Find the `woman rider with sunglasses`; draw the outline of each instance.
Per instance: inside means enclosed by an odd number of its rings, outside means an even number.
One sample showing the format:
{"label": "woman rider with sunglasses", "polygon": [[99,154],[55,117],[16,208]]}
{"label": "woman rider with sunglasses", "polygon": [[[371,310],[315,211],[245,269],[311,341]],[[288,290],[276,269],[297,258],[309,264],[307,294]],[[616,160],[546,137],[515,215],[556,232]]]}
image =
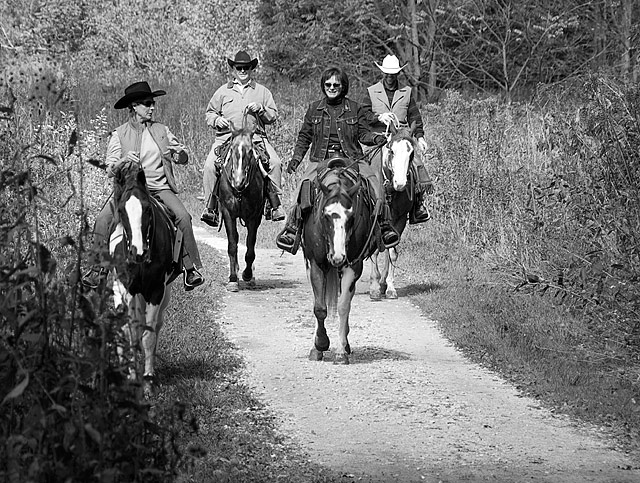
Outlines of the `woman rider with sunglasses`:
{"label": "woman rider with sunglasses", "polygon": [[[176,195],[178,191],[173,173],[173,164],[187,164],[188,154],[184,146],[166,126],[153,120],[155,108],[155,98],[167,94],[164,90],[152,91],[147,82],[138,82],[126,87],[124,96],[115,103],[114,109],[128,109],[129,120],[112,132],[107,148],[106,165],[107,176],[113,177],[125,163],[135,163],[142,166],[149,191],[174,213],[174,221],[183,234],[183,246],[184,284],[186,290],[190,290],[204,283],[204,279],[200,272],[202,265],[192,226],[190,214]],[[95,222],[92,251],[95,255],[94,266],[83,277],[82,283],[89,288],[98,288],[106,273],[105,269],[100,265],[103,254],[106,250],[114,214],[113,202],[108,202],[97,217]]]}
{"label": "woman rider with sunglasses", "polygon": [[[305,115],[302,127],[299,132],[292,159],[288,165],[287,172],[292,174],[299,165],[310,147],[309,165],[300,184],[305,180],[312,180],[316,178],[318,162],[333,157],[343,157],[359,161],[360,175],[367,179],[375,205],[375,212],[382,214],[379,220],[384,248],[391,248],[399,243],[399,235],[389,222],[389,210],[384,205],[384,197],[380,183],[374,171],[365,159],[360,143],[367,145],[382,145],[387,141],[383,135],[372,133],[367,122],[365,109],[347,96],[349,83],[346,73],[337,67],[330,67],[322,74],[320,84],[324,97],[310,105]],[[291,253],[295,253],[302,220],[300,209],[297,203],[291,210],[284,229],[277,237],[276,242],[278,247]]]}

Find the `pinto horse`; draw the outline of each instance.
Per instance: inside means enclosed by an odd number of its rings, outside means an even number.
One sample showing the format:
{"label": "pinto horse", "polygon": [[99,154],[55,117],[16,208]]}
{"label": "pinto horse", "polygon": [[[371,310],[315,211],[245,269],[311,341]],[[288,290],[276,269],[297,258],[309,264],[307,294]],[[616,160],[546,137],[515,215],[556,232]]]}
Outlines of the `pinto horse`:
{"label": "pinto horse", "polygon": [[[123,328],[132,349],[141,346],[144,357],[143,386],[145,395],[150,395],[153,391],[155,372],[155,361],[158,336],[163,323],[163,314],[170,300],[171,282],[180,272],[180,264],[175,262],[173,253],[176,236],[176,230],[166,211],[148,190],[143,169],[135,163],[129,163],[120,170],[114,180],[114,195],[116,226],[110,237],[110,253],[113,259],[114,272],[113,283],[114,306],[123,306],[127,309],[129,317]],[[137,377],[136,371],[132,371],[131,376]]]}
{"label": "pinto horse", "polygon": [[[415,188],[415,182],[410,171],[411,163],[415,149],[415,142],[410,128],[397,128],[392,124],[386,145],[382,149],[382,157],[380,170],[387,203],[391,213],[391,223],[401,236],[407,224],[407,219],[412,207]],[[371,260],[369,292],[371,300],[380,300],[383,296],[389,299],[397,299],[397,292],[395,286],[395,268],[398,257],[397,246],[388,250],[374,253]]]}
{"label": "pinto horse", "polygon": [[302,243],[307,272],[313,288],[316,324],[309,360],[322,360],[324,351],[329,350],[330,343],[325,326],[325,321],[328,316],[334,319],[337,313],[339,319],[339,342],[334,359],[336,363],[348,364],[351,351],[347,336],[349,331],[349,317],[352,299],[355,293],[356,283],[363,271],[363,261],[374,251],[373,232],[373,209],[366,198],[368,193],[356,168],[357,163],[350,165],[343,157],[329,160],[325,170],[319,165],[317,184],[320,189],[311,212],[304,222]]}
{"label": "pinto horse", "polygon": [[255,285],[255,279],[253,271],[253,263],[255,259],[255,248],[258,228],[261,222],[265,204],[265,180],[266,172],[257,158],[253,142],[253,130],[242,128],[237,130],[232,128],[232,133],[229,146],[223,161],[219,183],[219,192],[218,196],[228,242],[227,249],[230,264],[229,279],[227,285],[227,290],[235,292],[239,290],[238,281],[238,247],[239,235],[237,227],[237,220],[244,224],[247,232],[246,241],[245,268],[242,273],[242,279],[251,286]]}

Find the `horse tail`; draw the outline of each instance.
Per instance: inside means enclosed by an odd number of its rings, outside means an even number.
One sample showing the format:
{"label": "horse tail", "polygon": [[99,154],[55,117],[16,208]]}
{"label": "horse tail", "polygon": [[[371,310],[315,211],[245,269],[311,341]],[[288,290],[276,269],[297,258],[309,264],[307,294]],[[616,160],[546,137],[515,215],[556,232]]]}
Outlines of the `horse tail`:
{"label": "horse tail", "polygon": [[325,296],[325,300],[327,308],[327,317],[335,318],[337,314],[339,292],[340,282],[337,269],[333,267],[328,270],[326,275]]}

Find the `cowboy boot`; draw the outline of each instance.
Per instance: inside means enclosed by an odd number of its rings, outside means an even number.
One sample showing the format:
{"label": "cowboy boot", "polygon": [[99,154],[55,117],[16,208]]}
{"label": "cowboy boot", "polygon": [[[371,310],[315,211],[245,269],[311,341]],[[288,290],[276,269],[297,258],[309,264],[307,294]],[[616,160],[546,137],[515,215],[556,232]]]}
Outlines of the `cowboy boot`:
{"label": "cowboy boot", "polygon": [[427,189],[423,186],[418,186],[416,189],[416,193],[411,210],[409,216],[409,224],[415,224],[422,223],[428,221],[431,217],[428,207],[426,193]]}
{"label": "cowboy boot", "polygon": [[299,206],[295,205],[292,209],[288,217],[284,228],[278,235],[276,239],[276,245],[281,249],[295,255],[300,244],[300,234],[302,222]]}
{"label": "cowboy boot", "polygon": [[220,225],[220,221],[218,209],[218,201],[216,196],[212,193],[207,204],[207,208],[203,212],[201,215],[200,220],[206,224],[210,226],[215,228]]}
{"label": "cowboy boot", "polygon": [[400,235],[391,223],[390,211],[388,206],[385,202],[382,207],[381,217],[379,220],[379,224],[381,232],[382,241],[385,248],[388,249],[395,247],[399,243],[400,239]]}
{"label": "cowboy boot", "polygon": [[268,187],[267,185],[269,203],[271,207],[270,218],[264,217],[273,221],[280,221],[285,220],[286,214],[283,208],[282,208],[280,199],[278,193],[278,191],[272,180],[268,179]]}

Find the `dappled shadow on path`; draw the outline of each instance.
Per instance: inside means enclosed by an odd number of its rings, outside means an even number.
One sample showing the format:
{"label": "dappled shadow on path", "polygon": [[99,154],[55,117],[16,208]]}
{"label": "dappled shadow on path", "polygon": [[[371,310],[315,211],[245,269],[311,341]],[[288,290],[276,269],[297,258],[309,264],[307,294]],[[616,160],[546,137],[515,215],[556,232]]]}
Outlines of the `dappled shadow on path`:
{"label": "dappled shadow on path", "polygon": [[[361,346],[353,348],[353,352],[350,357],[350,364],[363,364],[386,360],[393,360],[397,361],[402,360],[410,360],[411,358],[410,354],[396,350],[388,349],[378,346]],[[333,361],[333,353],[325,352],[325,361]]]}

